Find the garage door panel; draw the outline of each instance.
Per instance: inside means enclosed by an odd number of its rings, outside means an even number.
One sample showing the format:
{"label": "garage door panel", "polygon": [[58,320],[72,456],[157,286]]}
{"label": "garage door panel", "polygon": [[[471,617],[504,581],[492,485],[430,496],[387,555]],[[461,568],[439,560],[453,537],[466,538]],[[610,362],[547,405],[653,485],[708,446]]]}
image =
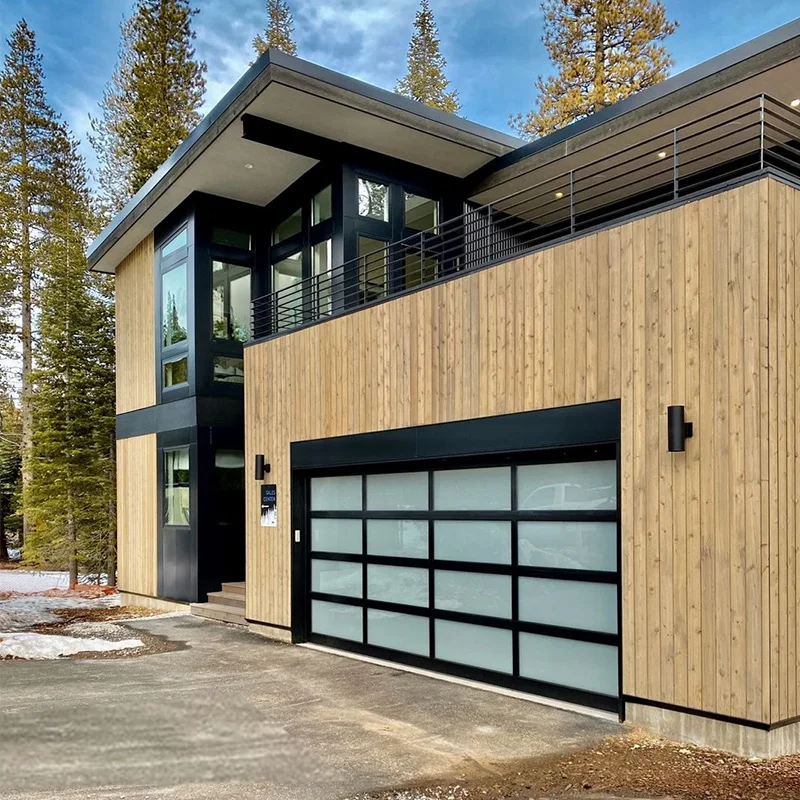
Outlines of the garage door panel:
{"label": "garage door panel", "polygon": [[314,558],[311,564],[311,588],[312,592],[350,597],[362,597],[362,568],[360,564],[346,561],[322,560]]}
{"label": "garage door panel", "polygon": [[368,564],[368,596],[370,600],[416,606],[427,607],[429,602],[429,590],[428,583],[429,573],[427,569],[412,567]]}
{"label": "garage door panel", "polygon": [[591,570],[615,572],[617,568],[617,522],[567,521],[527,521],[518,523],[518,561],[520,565],[546,567],[558,569]]}
{"label": "garage door panel", "polygon": [[427,559],[429,554],[428,527],[428,522],[421,520],[376,520],[372,519],[367,521],[367,551],[370,555],[390,557],[419,558]]}
{"label": "garage door panel", "polygon": [[436,570],[434,574],[435,600],[435,607],[440,610],[510,619],[512,615],[512,581],[511,576],[473,572],[443,570]]}
{"label": "garage door panel", "polygon": [[513,637],[511,631],[503,629],[439,619],[435,621],[435,643],[437,659],[508,674],[513,673]]}
{"label": "garage door panel", "polygon": [[320,518],[311,520],[311,545],[313,551],[332,552],[350,554],[360,554],[362,550],[362,522],[358,519],[344,519]]}
{"label": "garage door panel", "polygon": [[434,524],[434,551],[436,560],[463,561],[482,563],[511,564],[512,560],[511,546],[512,528],[510,521],[473,520],[436,520]]}
{"label": "garage door panel", "polygon": [[362,507],[362,475],[351,475],[349,476],[336,476],[315,478],[311,479],[311,510],[330,511],[360,511]]}
{"label": "garage door panel", "polygon": [[505,511],[511,509],[511,467],[491,467],[489,468],[457,469],[433,472],[434,509],[445,511],[479,511],[490,510]]}
{"label": "garage door panel", "polygon": [[617,586],[613,584],[542,578],[521,577],[519,581],[519,617],[521,621],[616,634],[618,625],[617,600]]}
{"label": "garage door panel", "polygon": [[427,510],[429,503],[428,472],[414,472],[412,473],[395,473],[368,475],[366,484],[367,494],[367,509],[379,511],[396,511]]}
{"label": "garage door panel", "polygon": [[523,510],[580,510],[615,509],[617,500],[616,462],[612,461],[581,462],[522,465],[518,468],[518,509]]}
{"label": "garage door panel", "polygon": [[348,640],[363,642],[363,620],[361,607],[317,600],[311,600],[311,631],[316,633]]}
{"label": "garage door panel", "polygon": [[426,617],[376,609],[368,609],[368,644],[426,657],[430,657],[430,620]]}

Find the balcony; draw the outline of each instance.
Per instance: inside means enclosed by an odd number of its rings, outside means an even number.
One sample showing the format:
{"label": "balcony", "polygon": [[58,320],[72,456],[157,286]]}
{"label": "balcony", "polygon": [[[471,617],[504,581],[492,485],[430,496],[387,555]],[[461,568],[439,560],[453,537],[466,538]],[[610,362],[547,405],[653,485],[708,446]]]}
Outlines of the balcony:
{"label": "balcony", "polygon": [[468,203],[464,214],[359,258],[331,268],[324,274],[302,280],[290,287],[257,298],[252,305],[254,339],[270,337],[349,312],[494,263],[498,263],[590,231],[763,174],[800,178],[800,112],[763,94],[713,112],[578,167],[541,180],[517,192],[480,207]]}

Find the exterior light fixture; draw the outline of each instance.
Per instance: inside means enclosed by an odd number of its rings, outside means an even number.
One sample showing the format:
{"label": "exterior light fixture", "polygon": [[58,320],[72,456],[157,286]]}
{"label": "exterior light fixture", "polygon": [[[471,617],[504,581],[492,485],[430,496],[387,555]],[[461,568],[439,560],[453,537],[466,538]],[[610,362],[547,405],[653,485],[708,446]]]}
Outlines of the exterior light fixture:
{"label": "exterior light fixture", "polygon": [[667,152],[665,151],[660,151],[658,154],[658,158],[661,159],[663,159],[667,157]]}
{"label": "exterior light fixture", "polygon": [[264,480],[264,475],[270,472],[270,464],[265,462],[265,458],[263,454],[257,454],[255,457],[255,480],[260,481]]}
{"label": "exterior light fixture", "polygon": [[681,452],[685,451],[685,439],[693,437],[693,423],[685,421],[685,407],[681,405],[676,405],[667,407],[668,447],[668,452]]}
{"label": "exterior light fixture", "polygon": [[562,191],[559,191],[555,192],[555,197],[556,199],[560,199],[563,198],[564,195]]}
{"label": "exterior light fixture", "polygon": [[800,98],[796,98],[798,99],[793,99],[790,103],[790,107],[795,108],[800,107]]}
{"label": "exterior light fixture", "polygon": [[251,163],[245,163],[244,165],[245,169],[252,170],[254,167],[255,166]]}

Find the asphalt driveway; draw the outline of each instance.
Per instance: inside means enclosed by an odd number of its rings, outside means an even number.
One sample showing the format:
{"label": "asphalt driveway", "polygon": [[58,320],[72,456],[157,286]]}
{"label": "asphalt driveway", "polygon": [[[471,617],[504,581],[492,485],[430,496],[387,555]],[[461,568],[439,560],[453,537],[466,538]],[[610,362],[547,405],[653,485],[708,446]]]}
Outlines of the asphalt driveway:
{"label": "asphalt driveway", "polygon": [[275,643],[233,627],[182,616],[131,622],[132,627],[188,644],[184,650],[126,659],[0,662],[0,793],[4,799],[151,798],[189,799],[256,798],[268,800],[331,800],[383,787],[478,769],[492,770],[497,761],[543,755],[586,744],[621,729],[616,723],[317,651]]}

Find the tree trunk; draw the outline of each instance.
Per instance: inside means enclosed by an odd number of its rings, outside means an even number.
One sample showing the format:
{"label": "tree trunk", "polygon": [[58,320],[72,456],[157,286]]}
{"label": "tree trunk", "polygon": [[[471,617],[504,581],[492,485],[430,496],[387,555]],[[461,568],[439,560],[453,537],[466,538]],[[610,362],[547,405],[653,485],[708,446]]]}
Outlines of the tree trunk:
{"label": "tree trunk", "polygon": [[78,583],[78,564],[77,541],[77,533],[72,505],[72,496],[71,491],[68,491],[67,500],[68,504],[67,521],[67,533],[69,552],[69,560],[68,564],[69,572],[69,587],[74,588]]}
{"label": "tree trunk", "polygon": [[[27,183],[27,149],[23,130],[23,178],[21,182],[22,239],[20,256],[21,260],[20,290],[21,294],[21,343],[22,365],[21,424],[22,431],[21,469],[23,493],[23,499],[31,478],[32,422],[32,353],[33,349],[32,334],[32,276],[33,272],[30,223],[30,202]],[[21,550],[30,528],[30,520],[23,501],[23,519],[19,542]]]}
{"label": "tree trunk", "polygon": [[0,496],[0,562],[7,561],[9,560],[9,555],[5,525],[5,501],[1,494]]}
{"label": "tree trunk", "polygon": [[[109,533],[107,555],[107,586],[112,587],[117,587],[117,538],[116,515],[116,504],[115,495],[112,491],[109,501]],[[112,446],[112,463],[114,463],[114,449]]]}

